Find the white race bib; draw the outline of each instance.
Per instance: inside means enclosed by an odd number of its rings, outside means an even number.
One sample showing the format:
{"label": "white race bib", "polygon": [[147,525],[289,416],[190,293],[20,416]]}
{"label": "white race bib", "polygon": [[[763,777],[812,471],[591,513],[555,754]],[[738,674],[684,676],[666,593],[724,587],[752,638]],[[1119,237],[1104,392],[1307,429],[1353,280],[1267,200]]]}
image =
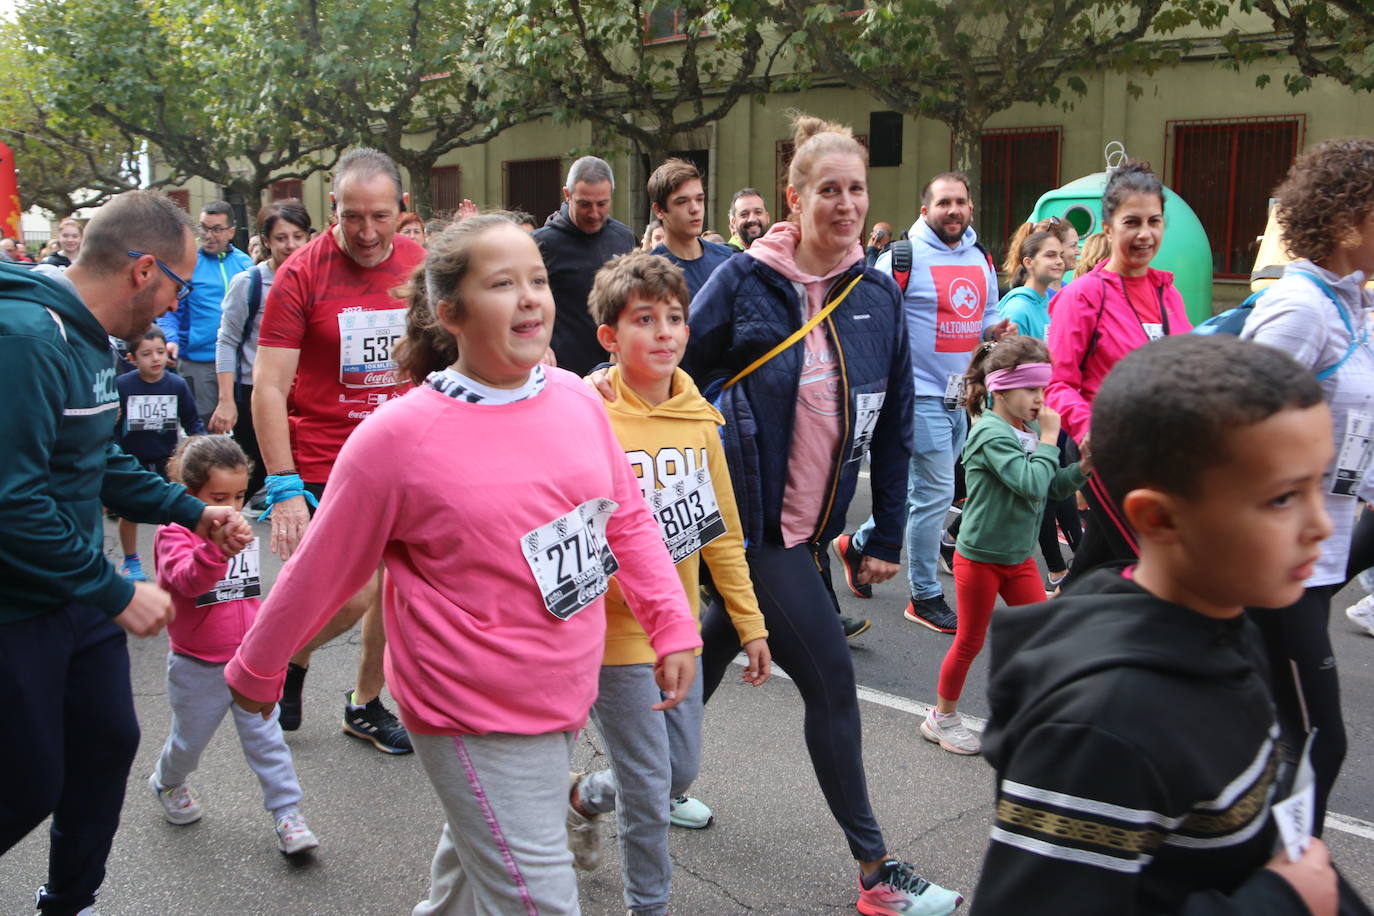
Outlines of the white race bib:
{"label": "white race bib", "polygon": [[1147,340],[1151,342],[1160,339],[1164,336],[1164,328],[1162,323],[1148,323],[1142,322],[1142,327],[1147,337]]}
{"label": "white race bib", "polygon": [[963,404],[965,387],[965,378],[963,373],[949,373],[943,397],[943,403],[946,409],[951,410],[957,409]]}
{"label": "white race bib", "polygon": [[721,516],[708,469],[702,466],[684,479],[679,480],[667,487],[656,490],[645,499],[660,528],[661,535],[674,563],[678,563],[698,552],[702,547],[725,533],[726,528]]}
{"label": "white race bib", "polygon": [[1374,417],[1366,413],[1351,411],[1347,413],[1345,430],[1332,474],[1330,491],[1333,495],[1355,496],[1374,456]]}
{"label": "white race bib", "polygon": [[126,404],[126,432],[168,432],[176,429],[178,420],[177,399],[176,395],[129,395]]}
{"label": "white race bib", "polygon": [[223,602],[260,597],[259,539],[255,538],[252,542],[235,556],[230,557],[225,576],[217,583],[213,589],[197,597],[195,603],[198,608]]}
{"label": "white race bib", "polygon": [[618,568],[618,563],[606,541],[606,524],[619,505],[614,499],[590,499],[563,516],[529,532],[521,538],[521,549],[538,586],[546,608],[559,620],[567,620],[606,592],[609,578]]}
{"label": "white race bib", "polygon": [[886,394],[886,392],[856,393],[854,407],[854,429],[853,446],[849,457],[850,461],[859,460],[868,452],[876,425],[879,419]]}
{"label": "white race bib", "polygon": [[1030,430],[1023,430],[1013,427],[1013,431],[1016,435],[1025,451],[1029,455],[1035,453],[1040,441],[1039,436]]}
{"label": "white race bib", "polygon": [[338,315],[340,338],[340,381],[344,386],[364,388],[392,386],[396,384],[396,364],[393,353],[395,344],[405,334],[406,320],[406,308],[365,311],[346,311]]}
{"label": "white race bib", "polygon": [[1290,862],[1297,862],[1310,845],[1314,823],[1315,797],[1315,779],[1310,759],[1312,743],[1317,732],[1315,727],[1308,735],[1299,760],[1290,797],[1271,805],[1271,813],[1279,828],[1280,836]]}

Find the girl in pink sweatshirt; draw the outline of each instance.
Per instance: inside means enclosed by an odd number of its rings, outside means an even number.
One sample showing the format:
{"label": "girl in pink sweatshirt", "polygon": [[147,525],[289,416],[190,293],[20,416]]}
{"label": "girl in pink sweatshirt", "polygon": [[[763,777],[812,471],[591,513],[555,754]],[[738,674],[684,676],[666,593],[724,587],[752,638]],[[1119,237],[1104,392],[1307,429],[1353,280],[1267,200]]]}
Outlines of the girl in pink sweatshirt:
{"label": "girl in pink sweatshirt", "polygon": [[579,898],[564,826],[572,743],[595,699],[606,630],[603,596],[613,573],[654,648],[663,710],[676,705],[691,685],[700,638],[671,560],[597,396],[573,375],[540,365],[552,334],[554,307],[543,262],[533,240],[504,214],[465,219],[435,237],[409,291],[407,331],[396,355],[416,388],[384,404],[357,428],[341,450],[318,514],[225,674],[243,707],[267,713],[280,695],[286,662],[383,563],[387,680],[417,753],[442,804],[446,823],[433,861],[431,895],[414,914],[577,914]]}
{"label": "girl in pink sweatshirt", "polygon": [[[278,847],[284,854],[301,854],[320,845],[299,811],[302,792],[276,714],[262,718],[234,705],[222,672],[258,613],[260,587],[257,540],[231,558],[209,540],[173,523],[158,529],[154,541],[157,583],[171,595],[176,614],[168,628],[170,647],[166,690],[173,714],[170,732],[149,784],[168,821],[178,826],[193,823],[202,817],[198,794],[186,783],[226,713],[231,709],[244,754],[262,785],[265,809],[273,816]],[[185,438],[169,460],[167,476],[207,504],[243,507],[250,469],[248,458],[230,435]]]}

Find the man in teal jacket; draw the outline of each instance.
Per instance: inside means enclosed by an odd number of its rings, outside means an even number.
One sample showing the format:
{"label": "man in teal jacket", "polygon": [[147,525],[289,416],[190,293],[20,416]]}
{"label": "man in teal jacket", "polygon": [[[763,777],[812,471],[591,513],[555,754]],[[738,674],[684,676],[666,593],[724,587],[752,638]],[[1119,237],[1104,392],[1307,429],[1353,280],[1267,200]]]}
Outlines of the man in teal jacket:
{"label": "man in teal jacket", "polygon": [[210,507],[141,467],[111,441],[118,405],[109,337],[132,338],[162,314],[175,308],[197,255],[188,217],[171,201],[155,192],[135,191],[118,196],[91,218],[80,255],[65,274],[0,266],[0,425],[7,454],[0,475],[0,695],[6,696],[9,733],[23,737],[0,754],[0,784],[9,788],[0,812],[0,855],[53,814],[48,882],[37,897],[44,914],[86,913],[102,881],[139,735],[132,699],[125,631],[144,637],[159,633],[173,614],[169,596],[152,583],[126,583],[103,554],[102,504],[137,522],[177,522],[234,548],[252,539],[252,530],[230,506]]}

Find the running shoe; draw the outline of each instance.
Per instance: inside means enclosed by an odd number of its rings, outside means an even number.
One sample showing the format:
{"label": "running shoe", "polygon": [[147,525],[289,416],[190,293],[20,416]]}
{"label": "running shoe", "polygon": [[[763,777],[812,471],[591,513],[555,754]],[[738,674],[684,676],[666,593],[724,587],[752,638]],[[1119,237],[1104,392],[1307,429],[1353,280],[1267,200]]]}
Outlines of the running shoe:
{"label": "running shoe", "polygon": [[347,734],[371,742],[380,752],[396,755],[412,753],[413,749],[409,736],[402,724],[382,703],[379,697],[375,697],[364,706],[353,705],[353,690],[345,693],[346,701],[342,730]]}
{"label": "running shoe", "polygon": [[956,540],[950,535],[947,529],[942,529],[939,551],[938,564],[941,571],[952,576],[953,570],[954,555],[957,544]]}
{"label": "running shoe", "polygon": [[867,599],[872,597],[872,584],[859,584],[857,578],[862,562],[862,554],[853,546],[851,536],[842,534],[831,542],[831,549],[838,559],[848,586],[852,593],[860,598]]}
{"label": "running shoe", "polygon": [[197,793],[186,784],[171,788],[160,786],[155,772],[149,776],[148,784],[162,807],[165,818],[169,823],[180,826],[191,824],[201,819],[202,813]]}
{"label": "running shoe", "polygon": [[[40,910],[42,909],[47,893],[46,883],[35,892],[35,907]],[[93,905],[82,908],[73,915],[75,916],[100,916],[96,912]]]}
{"label": "running shoe", "polygon": [[275,830],[279,850],[285,855],[294,855],[310,851],[319,847],[320,843],[309,827],[303,816],[297,811],[292,811],[285,814],[276,821]]}
{"label": "running shoe", "polygon": [[866,916],[949,916],[962,902],[962,896],[925,880],[915,873],[911,865],[895,860],[887,860],[870,880],[860,876],[857,910]]}
{"label": "running shoe", "polygon": [[691,829],[704,829],[712,825],[714,818],[711,809],[698,799],[686,795],[682,795],[670,799],[670,822],[676,826]]}
{"label": "running shoe", "polygon": [[904,612],[905,618],[940,633],[954,634],[957,628],[957,615],[949,607],[945,600],[944,595],[940,594],[928,599],[918,599],[912,598]]}
{"label": "running shoe", "polygon": [[578,784],[583,774],[575,772],[569,772],[569,800],[566,816],[566,825],[569,848],[573,856],[575,868],[584,871],[594,871],[601,863],[601,849],[602,841],[600,819],[598,815],[584,815],[573,806],[571,798],[573,788]]}
{"label": "running shoe", "polygon": [[285,731],[298,730],[302,722],[302,699],[303,685],[308,668],[289,662],[287,667],[282,696],[278,704],[279,712],[279,725]]}
{"label": "running shoe", "polygon": [[126,557],[119,569],[119,575],[128,582],[143,582],[147,581],[146,576],[141,565],[141,559],[136,555]]}
{"label": "running shoe", "polygon": [[1369,635],[1374,636],[1374,595],[1368,595],[1356,603],[1348,607],[1345,612],[1348,619],[1365,630]]}
{"label": "running shoe", "polygon": [[919,726],[920,734],[927,740],[938,744],[945,750],[956,755],[977,755],[982,747],[979,738],[962,723],[961,717],[957,712],[943,717],[937,717],[933,707]]}
{"label": "running shoe", "polygon": [[839,619],[846,638],[847,639],[852,639],[860,635],[872,627],[872,621],[868,619],[858,618],[841,615]]}

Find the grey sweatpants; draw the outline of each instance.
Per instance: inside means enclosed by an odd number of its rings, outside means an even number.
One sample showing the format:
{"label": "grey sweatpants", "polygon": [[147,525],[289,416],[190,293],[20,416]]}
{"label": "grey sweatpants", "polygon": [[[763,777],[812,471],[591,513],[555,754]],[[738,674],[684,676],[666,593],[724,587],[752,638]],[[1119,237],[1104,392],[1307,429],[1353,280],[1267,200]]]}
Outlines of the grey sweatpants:
{"label": "grey sweatpants", "polygon": [[168,652],[167,692],[172,711],[171,730],[155,769],[156,778],[161,785],[168,788],[182,785],[197,768],[201,755],[227,712],[231,710],[244,756],[259,779],[264,794],[264,808],[276,818],[300,805],[302,794],[290,752],[278,723],[278,713],[275,707],[269,720],[235,705],[224,679],[224,665]]}
{"label": "grey sweatpants", "polygon": [[205,362],[183,359],[179,361],[177,371],[187,383],[195,401],[201,422],[207,426],[215,408],[218,403],[218,390],[217,375],[214,361]]}
{"label": "grey sweatpants", "polygon": [[662,713],[650,708],[664,698],[654,679],[652,664],[601,667],[599,694],[590,714],[611,758],[612,769],[588,773],[579,784],[580,805],[590,814],[616,810],[625,905],[636,916],[660,916],[667,912],[672,872],[668,838],[670,798],[685,794],[699,772],[703,707],[701,664],[698,656],[696,675],[687,696],[674,708]]}
{"label": "grey sweatpants", "polygon": [[442,805],[447,818],[432,863],[430,899],[415,906],[412,916],[579,916],[578,885],[567,840],[565,820],[569,796],[568,777],[574,734],[565,732],[529,736],[506,734],[439,736],[411,733],[413,746]]}

